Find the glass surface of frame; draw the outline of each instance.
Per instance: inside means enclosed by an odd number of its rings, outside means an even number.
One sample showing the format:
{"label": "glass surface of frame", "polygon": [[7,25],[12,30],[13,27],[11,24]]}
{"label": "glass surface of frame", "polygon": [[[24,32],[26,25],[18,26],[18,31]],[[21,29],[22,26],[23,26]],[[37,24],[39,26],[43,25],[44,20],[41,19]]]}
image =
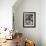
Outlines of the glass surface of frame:
{"label": "glass surface of frame", "polygon": [[36,27],[36,12],[24,12],[23,15],[23,27],[29,27],[33,28]]}

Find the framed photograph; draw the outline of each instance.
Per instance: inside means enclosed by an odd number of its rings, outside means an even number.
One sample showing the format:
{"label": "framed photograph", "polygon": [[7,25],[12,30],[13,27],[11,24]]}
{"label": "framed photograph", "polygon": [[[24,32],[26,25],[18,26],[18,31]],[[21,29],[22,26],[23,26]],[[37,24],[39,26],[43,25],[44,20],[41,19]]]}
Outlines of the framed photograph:
{"label": "framed photograph", "polygon": [[36,12],[24,12],[23,15],[23,27],[28,27],[32,28],[36,27]]}

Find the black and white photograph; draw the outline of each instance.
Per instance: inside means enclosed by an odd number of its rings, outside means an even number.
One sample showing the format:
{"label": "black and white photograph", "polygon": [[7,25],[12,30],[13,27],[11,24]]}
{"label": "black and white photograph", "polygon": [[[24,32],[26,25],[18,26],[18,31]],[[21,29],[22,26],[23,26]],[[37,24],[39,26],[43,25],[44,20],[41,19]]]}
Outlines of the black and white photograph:
{"label": "black and white photograph", "polygon": [[34,12],[24,12],[23,15],[23,27],[35,27],[36,25],[36,13]]}

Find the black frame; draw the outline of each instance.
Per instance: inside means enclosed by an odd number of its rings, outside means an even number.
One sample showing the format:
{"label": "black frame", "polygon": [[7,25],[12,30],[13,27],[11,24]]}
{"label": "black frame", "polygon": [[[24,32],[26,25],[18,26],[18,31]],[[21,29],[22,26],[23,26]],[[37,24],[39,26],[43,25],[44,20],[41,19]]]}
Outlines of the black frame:
{"label": "black frame", "polygon": [[[23,27],[28,28],[35,28],[36,26],[36,12],[23,12]],[[25,14],[31,14],[34,15],[34,20],[33,21],[34,25],[32,26],[25,26],[24,22],[25,20],[24,21],[25,17],[24,19]],[[32,15],[30,15],[30,16],[31,16]]]}

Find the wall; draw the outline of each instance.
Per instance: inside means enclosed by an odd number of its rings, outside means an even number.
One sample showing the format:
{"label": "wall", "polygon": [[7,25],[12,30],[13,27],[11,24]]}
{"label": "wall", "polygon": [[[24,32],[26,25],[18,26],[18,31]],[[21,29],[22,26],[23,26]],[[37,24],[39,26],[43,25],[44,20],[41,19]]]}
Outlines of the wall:
{"label": "wall", "polygon": [[15,0],[0,0],[0,27],[6,27],[10,29],[12,29],[12,8],[13,4],[17,1]]}
{"label": "wall", "polygon": [[[26,38],[29,39],[33,40],[35,42],[36,46],[41,46],[41,30],[40,25],[41,27],[40,23],[41,25],[40,21],[41,22],[40,18],[41,16],[40,11],[41,13],[41,1],[39,0],[24,0],[19,4],[21,5],[18,5],[17,9],[15,4],[14,6],[16,7],[13,7],[13,10],[15,22],[14,21],[15,27],[15,32],[17,29],[18,32],[22,32],[23,34],[23,36],[26,40]],[[23,12],[36,12],[36,28],[23,28]]]}
{"label": "wall", "polygon": [[42,0],[41,3],[41,34],[42,46],[46,46],[46,0]]}

